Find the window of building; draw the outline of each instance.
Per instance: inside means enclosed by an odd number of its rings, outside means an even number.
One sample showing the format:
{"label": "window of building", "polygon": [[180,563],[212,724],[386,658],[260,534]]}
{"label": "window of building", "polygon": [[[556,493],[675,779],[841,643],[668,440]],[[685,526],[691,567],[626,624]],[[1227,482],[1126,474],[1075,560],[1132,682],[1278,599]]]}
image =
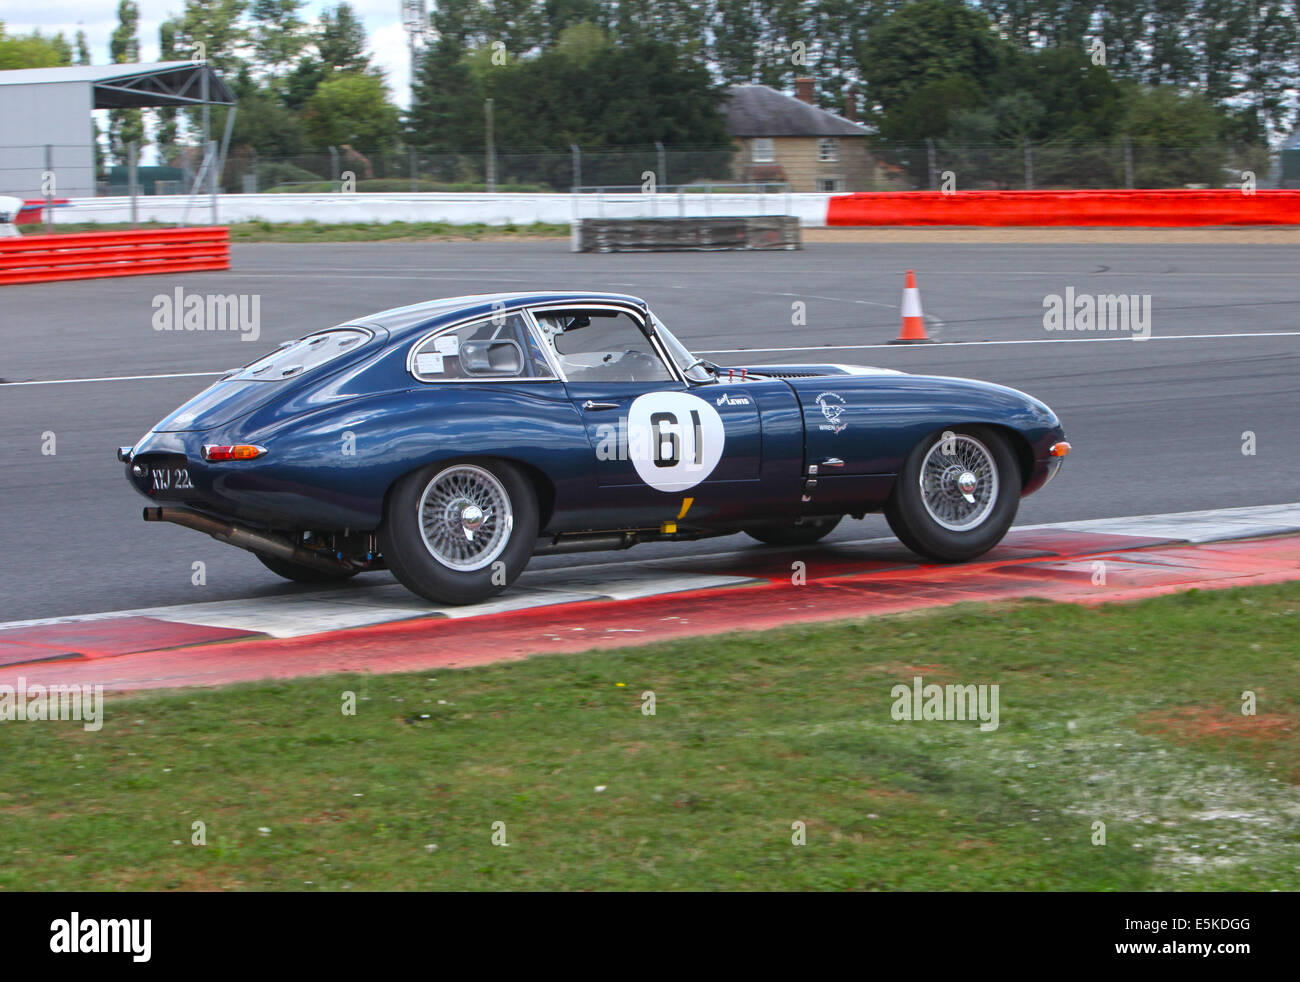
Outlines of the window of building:
{"label": "window of building", "polygon": [[752,140],[752,162],[757,163],[768,163],[775,161],[774,144],[773,138],[756,138]]}
{"label": "window of building", "polygon": [[832,137],[820,139],[818,144],[819,160],[823,162],[834,162],[840,160],[840,142],[838,138]]}
{"label": "window of building", "polygon": [[816,191],[820,193],[836,193],[845,191],[845,183],[843,178],[816,178]]}

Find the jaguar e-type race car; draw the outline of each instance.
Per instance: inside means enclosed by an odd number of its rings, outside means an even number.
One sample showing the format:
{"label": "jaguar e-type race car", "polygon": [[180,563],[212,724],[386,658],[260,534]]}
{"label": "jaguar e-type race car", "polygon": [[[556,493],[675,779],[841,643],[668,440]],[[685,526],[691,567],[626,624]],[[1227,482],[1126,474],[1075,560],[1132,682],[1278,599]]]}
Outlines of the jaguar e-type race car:
{"label": "jaguar e-type race car", "polygon": [[412,591],[440,604],[468,604],[496,595],[519,575],[534,554],[625,547],[648,541],[690,540],[744,531],[764,544],[805,545],[826,536],[844,516],[883,510],[894,533],[913,551],[936,561],[957,562],[981,555],[1002,540],[1021,498],[1048,483],[1069,449],[1057,417],[1047,406],[1022,392],[995,384],[846,365],[721,366],[692,355],[637,297],[556,292],[458,297],[389,310],[306,335],[225,376],[117,453],[134,488],[154,502],[143,518],[188,526],[252,552],[273,572],[299,582],[326,582],[385,567]]}

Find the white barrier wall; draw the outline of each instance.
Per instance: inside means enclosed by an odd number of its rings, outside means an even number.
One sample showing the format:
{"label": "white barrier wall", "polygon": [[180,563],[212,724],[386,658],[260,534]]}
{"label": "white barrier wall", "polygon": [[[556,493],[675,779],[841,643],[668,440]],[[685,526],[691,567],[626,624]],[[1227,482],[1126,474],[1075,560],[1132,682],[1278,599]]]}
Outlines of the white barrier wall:
{"label": "white barrier wall", "polygon": [[[220,194],[216,218],[220,224],[248,221],[341,223],[444,222],[455,224],[525,225],[537,222],[567,223],[576,218],[619,218],[753,216],[794,214],[805,227],[824,227],[830,194],[613,194],[609,195],[553,193],[419,193]],[[141,195],[137,200],[138,221],[197,225],[210,223],[210,197]],[[119,223],[131,221],[131,203],[128,197],[71,198],[69,206],[55,209],[55,223]]]}

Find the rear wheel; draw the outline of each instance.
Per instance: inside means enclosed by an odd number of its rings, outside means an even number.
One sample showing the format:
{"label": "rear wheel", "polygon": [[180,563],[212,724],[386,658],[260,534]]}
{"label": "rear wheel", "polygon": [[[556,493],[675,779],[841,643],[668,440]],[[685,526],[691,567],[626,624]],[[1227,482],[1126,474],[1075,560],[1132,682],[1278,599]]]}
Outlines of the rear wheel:
{"label": "rear wheel", "polygon": [[342,581],[354,577],[359,570],[340,567],[336,572],[303,565],[277,557],[254,553],[259,561],[269,570],[281,577],[296,582],[308,584],[317,584]]}
{"label": "rear wheel", "polygon": [[841,520],[842,516],[826,518],[809,519],[799,523],[791,523],[780,525],[758,526],[744,529],[744,533],[764,544],[783,546],[791,546],[808,545],[818,541],[834,530]]}
{"label": "rear wheel", "polygon": [[1021,488],[1020,473],[1016,458],[1005,437],[991,428],[971,426],[933,433],[914,448],[903,465],[884,513],[894,534],[911,550],[927,558],[943,562],[960,562],[976,558],[1000,542],[1017,514]]}
{"label": "rear wheel", "polygon": [[397,579],[414,593],[440,604],[459,605],[476,603],[497,594],[517,578],[529,561],[538,531],[538,508],[532,484],[513,466],[498,461],[468,460],[432,465],[404,477],[395,486],[388,499],[384,522],[379,531],[379,543],[386,563]]}

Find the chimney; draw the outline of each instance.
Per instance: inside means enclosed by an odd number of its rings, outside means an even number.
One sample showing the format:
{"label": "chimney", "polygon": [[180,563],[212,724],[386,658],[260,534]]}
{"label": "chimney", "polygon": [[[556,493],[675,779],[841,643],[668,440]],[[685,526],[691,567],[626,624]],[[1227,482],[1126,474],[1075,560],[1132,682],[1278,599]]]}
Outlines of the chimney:
{"label": "chimney", "polygon": [[857,89],[855,84],[851,83],[845,88],[845,102],[844,117],[851,122],[857,122],[856,118],[857,104]]}
{"label": "chimney", "polygon": [[810,105],[815,105],[814,88],[815,80],[810,77],[803,76],[794,78],[795,92],[795,97],[800,100]]}

